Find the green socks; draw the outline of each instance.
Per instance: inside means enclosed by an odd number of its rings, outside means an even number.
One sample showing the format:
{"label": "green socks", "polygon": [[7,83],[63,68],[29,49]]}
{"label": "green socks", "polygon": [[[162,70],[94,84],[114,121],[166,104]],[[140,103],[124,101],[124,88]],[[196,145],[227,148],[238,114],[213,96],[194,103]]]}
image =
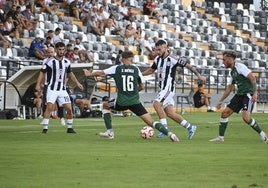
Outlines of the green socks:
{"label": "green socks", "polygon": [[228,123],[228,118],[222,118],[220,119],[219,132],[219,136],[225,137],[224,136]]}
{"label": "green socks", "polygon": [[103,117],[105,125],[107,130],[112,129],[112,123],[111,114],[110,113],[106,113],[102,115],[104,116]]}
{"label": "green socks", "polygon": [[[220,119],[219,132],[219,136],[224,136],[226,128],[227,128],[228,122],[228,118],[222,118]],[[255,120],[256,119],[251,118],[249,122],[248,121],[248,125],[250,125],[256,132],[260,134],[262,130],[261,129]]]}
{"label": "green socks", "polygon": [[251,118],[248,124],[249,125],[257,132],[260,134],[262,130],[261,129],[255,120],[256,119]]}
{"label": "green socks", "polygon": [[167,128],[162,124],[158,122],[155,122],[154,125],[155,128],[161,132],[166,135],[168,135],[168,131],[169,132]]}

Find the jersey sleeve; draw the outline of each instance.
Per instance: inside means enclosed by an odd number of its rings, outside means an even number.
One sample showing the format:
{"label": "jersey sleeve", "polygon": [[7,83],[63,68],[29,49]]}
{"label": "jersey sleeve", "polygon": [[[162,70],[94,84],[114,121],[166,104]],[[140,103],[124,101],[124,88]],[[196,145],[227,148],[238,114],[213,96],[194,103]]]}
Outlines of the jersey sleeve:
{"label": "jersey sleeve", "polygon": [[156,61],[154,61],[151,67],[152,69],[156,70],[157,68],[157,66]]}
{"label": "jersey sleeve", "polygon": [[170,54],[169,57],[173,60],[170,60],[176,64],[176,66],[182,67],[185,67],[187,63],[186,59],[179,57],[173,54]]}
{"label": "jersey sleeve", "polygon": [[177,62],[176,64],[181,67],[185,67],[187,63],[187,61],[183,58],[179,58],[178,57]]}
{"label": "jersey sleeve", "polygon": [[139,85],[141,83],[145,83],[145,80],[139,68],[138,69],[139,81]]}
{"label": "jersey sleeve", "polygon": [[235,84],[233,78],[231,76],[230,79],[227,83],[227,85],[230,85]]}
{"label": "jersey sleeve", "polygon": [[108,68],[103,70],[105,74],[106,75],[111,75],[115,74],[116,70],[116,67],[119,65],[114,65],[116,66],[112,66]]}
{"label": "jersey sleeve", "polygon": [[250,72],[251,74],[251,70],[245,65],[241,63],[237,63],[236,66],[237,71],[238,73],[243,75],[243,76],[247,77]]}
{"label": "jersey sleeve", "polygon": [[64,60],[63,60],[65,65],[67,69],[66,73],[67,72],[68,73],[72,72],[71,65],[71,63],[68,59],[64,58]]}
{"label": "jersey sleeve", "polygon": [[40,71],[44,73],[46,73],[49,66],[48,65],[49,61],[44,62],[46,61],[44,61],[42,67]]}
{"label": "jersey sleeve", "polygon": [[72,71],[70,64],[67,68],[67,73],[73,72]]}

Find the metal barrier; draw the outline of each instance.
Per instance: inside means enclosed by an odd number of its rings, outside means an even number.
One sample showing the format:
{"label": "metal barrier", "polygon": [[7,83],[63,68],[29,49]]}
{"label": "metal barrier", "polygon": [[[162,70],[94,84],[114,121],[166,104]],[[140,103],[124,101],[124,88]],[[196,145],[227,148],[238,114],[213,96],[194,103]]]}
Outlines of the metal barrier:
{"label": "metal barrier", "polygon": [[38,65],[42,65],[42,61],[41,60],[31,59],[22,59],[8,58],[10,59],[4,58],[0,58],[0,80],[7,80],[19,70],[23,67],[26,66]]}

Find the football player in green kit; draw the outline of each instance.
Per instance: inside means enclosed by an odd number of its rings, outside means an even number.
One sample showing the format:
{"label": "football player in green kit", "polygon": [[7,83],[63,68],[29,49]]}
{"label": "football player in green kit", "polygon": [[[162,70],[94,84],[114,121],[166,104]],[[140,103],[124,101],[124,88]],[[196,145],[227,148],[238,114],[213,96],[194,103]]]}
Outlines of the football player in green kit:
{"label": "football player in green kit", "polygon": [[224,100],[228,97],[230,93],[234,90],[235,84],[237,85],[237,92],[225,109],[222,111],[220,120],[219,131],[219,137],[209,140],[212,142],[224,142],[224,134],[228,124],[228,117],[232,115],[234,112],[238,113],[242,108],[242,117],[245,123],[251,127],[259,134],[262,141],[264,142],[268,142],[267,136],[265,132],[261,130],[255,119],[251,117],[251,113],[253,109],[254,104],[257,100],[257,86],[256,79],[249,68],[244,64],[235,62],[236,57],[236,53],[233,51],[224,51],[223,54],[223,63],[226,68],[231,68],[231,80],[226,89],[223,95],[217,104],[217,108],[219,109]]}
{"label": "football player in green kit", "polygon": [[91,72],[85,69],[84,68],[84,72],[85,76],[90,77],[108,75],[112,76],[114,78],[116,85],[118,91],[116,100],[103,101],[103,116],[105,124],[107,131],[99,133],[100,136],[105,138],[112,139],[114,138],[114,132],[112,128],[112,125],[110,109],[113,109],[119,111],[130,110],[138,116],[148,125],[158,130],[169,137],[173,142],[178,142],[179,140],[176,135],[166,129],[165,126],[160,123],[153,120],[140,101],[139,92],[141,90],[144,88],[144,79],[138,67],[134,65],[132,65],[133,61],[134,54],[130,51],[123,51],[121,58],[122,65],[115,65],[111,67],[104,70],[100,70]]}

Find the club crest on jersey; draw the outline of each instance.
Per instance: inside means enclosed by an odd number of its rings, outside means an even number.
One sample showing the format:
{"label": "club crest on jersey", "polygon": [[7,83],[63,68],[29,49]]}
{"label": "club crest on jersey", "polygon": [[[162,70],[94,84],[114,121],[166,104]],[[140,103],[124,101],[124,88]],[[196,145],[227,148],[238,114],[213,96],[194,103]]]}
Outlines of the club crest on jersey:
{"label": "club crest on jersey", "polygon": [[237,76],[237,72],[235,71],[233,71],[232,74],[233,77],[236,77]]}

